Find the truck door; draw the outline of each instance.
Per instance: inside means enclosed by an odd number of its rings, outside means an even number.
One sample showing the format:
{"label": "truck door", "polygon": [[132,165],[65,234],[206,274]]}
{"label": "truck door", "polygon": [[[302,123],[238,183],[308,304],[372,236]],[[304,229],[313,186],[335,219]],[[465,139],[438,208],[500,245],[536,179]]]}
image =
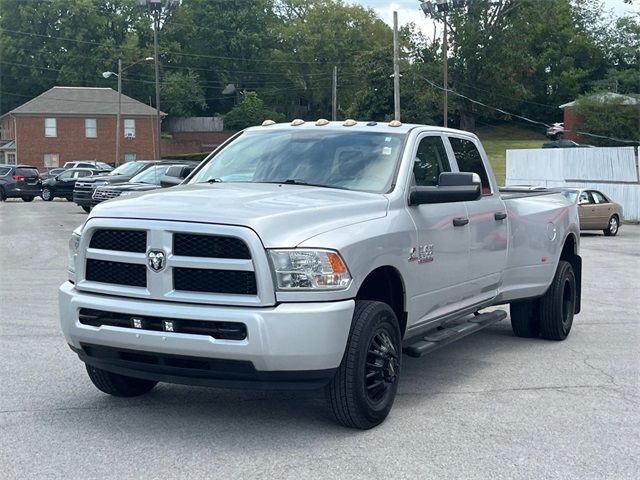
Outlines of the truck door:
{"label": "truck door", "polygon": [[497,295],[507,260],[508,234],[508,219],[505,205],[500,196],[497,186],[492,183],[478,146],[472,139],[453,136],[448,136],[460,172],[472,172],[478,174],[481,180],[482,197],[477,201],[466,202],[466,206],[469,216],[470,240],[469,277],[470,296],[474,297],[479,302]]}
{"label": "truck door", "polygon": [[[465,202],[449,203],[408,206],[408,210],[415,224],[417,231],[418,244],[408,256],[410,277],[414,293],[411,313],[418,323],[423,323],[433,317],[437,317],[457,309],[463,298],[461,286],[467,279],[469,227],[463,223],[468,218]],[[451,166],[442,136],[437,134],[424,134],[418,138],[414,153],[413,176],[413,185],[422,186],[437,186],[440,173],[451,171]]]}

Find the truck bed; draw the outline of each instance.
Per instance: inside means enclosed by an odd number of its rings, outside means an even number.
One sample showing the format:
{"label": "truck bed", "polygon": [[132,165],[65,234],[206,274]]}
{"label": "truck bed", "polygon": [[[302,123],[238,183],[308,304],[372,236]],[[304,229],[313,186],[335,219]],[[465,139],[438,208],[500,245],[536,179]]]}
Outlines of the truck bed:
{"label": "truck bed", "polygon": [[533,197],[537,196],[553,194],[558,192],[553,190],[541,187],[503,187],[499,189],[502,200],[507,200],[516,198]]}

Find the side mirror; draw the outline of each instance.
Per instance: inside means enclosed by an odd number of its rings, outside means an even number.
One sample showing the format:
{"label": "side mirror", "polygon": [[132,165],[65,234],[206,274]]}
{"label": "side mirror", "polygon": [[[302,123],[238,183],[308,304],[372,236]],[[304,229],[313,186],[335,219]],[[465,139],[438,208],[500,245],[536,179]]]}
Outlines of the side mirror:
{"label": "side mirror", "polygon": [[160,185],[163,189],[164,188],[170,187],[178,185],[182,183],[182,179],[174,176],[169,176],[165,174],[160,180]]}
{"label": "side mirror", "polygon": [[439,175],[439,185],[435,187],[418,186],[414,188],[409,197],[409,205],[414,205],[444,203],[474,201],[481,198],[481,184],[479,176],[475,173],[463,172],[446,172]]}

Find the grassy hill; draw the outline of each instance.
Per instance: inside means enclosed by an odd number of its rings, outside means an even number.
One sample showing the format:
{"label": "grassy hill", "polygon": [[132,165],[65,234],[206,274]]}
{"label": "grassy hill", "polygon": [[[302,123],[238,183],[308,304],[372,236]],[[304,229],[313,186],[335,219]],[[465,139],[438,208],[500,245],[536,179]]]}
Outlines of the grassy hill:
{"label": "grassy hill", "polygon": [[503,125],[490,125],[478,127],[476,133],[482,142],[494,171],[499,185],[504,185],[506,170],[506,149],[539,148],[546,140],[542,126],[539,130],[535,130],[511,124],[505,124]]}

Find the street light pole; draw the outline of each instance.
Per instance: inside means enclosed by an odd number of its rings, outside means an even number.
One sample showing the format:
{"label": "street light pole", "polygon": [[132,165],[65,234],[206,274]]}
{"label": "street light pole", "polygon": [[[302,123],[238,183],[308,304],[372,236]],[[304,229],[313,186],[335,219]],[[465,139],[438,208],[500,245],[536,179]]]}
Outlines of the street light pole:
{"label": "street light pole", "polygon": [[101,74],[106,79],[107,79],[113,76],[117,77],[118,105],[116,119],[116,144],[115,165],[118,166],[120,162],[120,146],[121,116],[122,94],[122,76],[127,69],[136,65],[143,61],[148,61],[153,60],[153,57],[147,57],[131,64],[126,67],[122,68],[122,60],[118,58],[118,72],[106,71]]}
{"label": "street light pole", "polygon": [[120,162],[120,140],[121,110],[122,88],[122,63],[121,59],[118,59],[117,89],[118,91],[118,103],[116,131],[116,154],[115,167],[119,166]]}

